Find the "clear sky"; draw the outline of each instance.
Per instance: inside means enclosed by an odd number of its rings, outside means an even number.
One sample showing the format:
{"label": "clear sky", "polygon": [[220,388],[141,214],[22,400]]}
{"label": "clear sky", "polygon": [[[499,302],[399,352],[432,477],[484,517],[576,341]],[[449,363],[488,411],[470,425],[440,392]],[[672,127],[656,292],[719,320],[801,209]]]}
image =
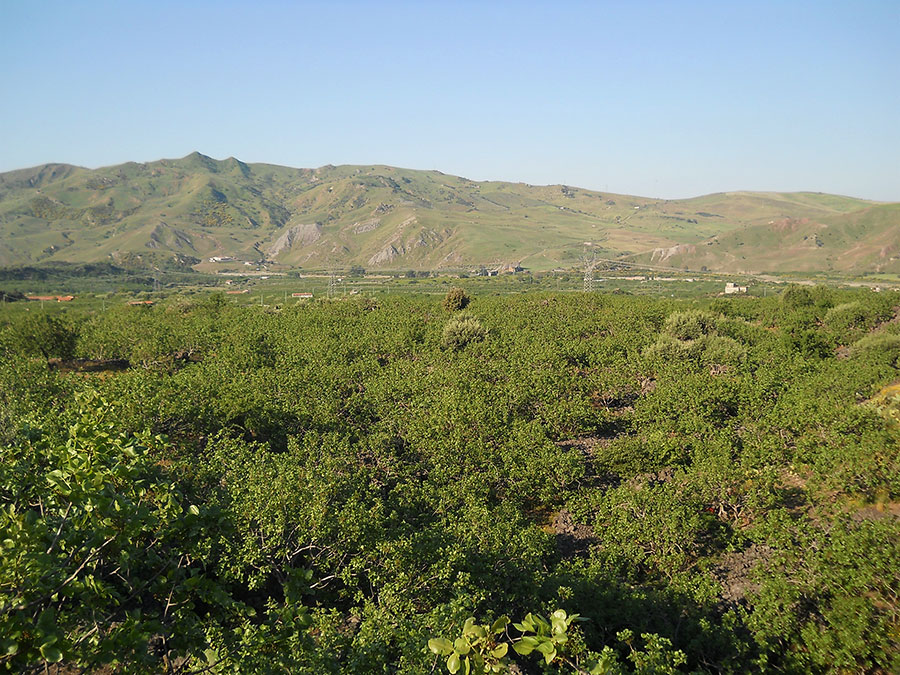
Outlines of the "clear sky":
{"label": "clear sky", "polygon": [[900,1],[652,2],[350,2],[180,1],[72,2],[1,0],[0,5],[0,171],[54,161],[91,167],[182,156],[196,149],[209,156],[303,167],[376,163],[442,171],[471,178],[566,184],[638,195],[674,198],[728,190],[812,190],[900,202]]}

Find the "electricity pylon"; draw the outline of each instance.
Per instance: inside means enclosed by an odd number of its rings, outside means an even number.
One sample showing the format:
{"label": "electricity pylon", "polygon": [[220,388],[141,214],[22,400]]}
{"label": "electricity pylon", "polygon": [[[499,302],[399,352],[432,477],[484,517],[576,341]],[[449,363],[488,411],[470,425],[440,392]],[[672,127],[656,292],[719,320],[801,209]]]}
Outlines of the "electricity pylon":
{"label": "electricity pylon", "polygon": [[584,250],[581,258],[584,270],[584,277],[583,290],[586,294],[594,291],[594,270],[597,264],[596,255],[591,242],[585,242],[584,246]]}

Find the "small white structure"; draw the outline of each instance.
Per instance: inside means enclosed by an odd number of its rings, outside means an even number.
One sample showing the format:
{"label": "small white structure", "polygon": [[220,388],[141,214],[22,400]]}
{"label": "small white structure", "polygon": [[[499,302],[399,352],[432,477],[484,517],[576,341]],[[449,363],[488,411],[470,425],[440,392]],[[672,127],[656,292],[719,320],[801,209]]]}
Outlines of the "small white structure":
{"label": "small white structure", "polygon": [[737,285],[732,282],[727,282],[725,286],[725,294],[747,293],[748,287],[742,286]]}

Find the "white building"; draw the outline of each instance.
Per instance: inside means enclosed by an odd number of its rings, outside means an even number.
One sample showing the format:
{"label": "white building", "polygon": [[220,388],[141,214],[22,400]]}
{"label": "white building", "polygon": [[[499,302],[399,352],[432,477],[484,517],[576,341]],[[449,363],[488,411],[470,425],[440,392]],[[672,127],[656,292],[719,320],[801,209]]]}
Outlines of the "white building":
{"label": "white building", "polygon": [[725,294],[747,293],[748,287],[742,286],[737,285],[732,282],[727,282],[725,286]]}

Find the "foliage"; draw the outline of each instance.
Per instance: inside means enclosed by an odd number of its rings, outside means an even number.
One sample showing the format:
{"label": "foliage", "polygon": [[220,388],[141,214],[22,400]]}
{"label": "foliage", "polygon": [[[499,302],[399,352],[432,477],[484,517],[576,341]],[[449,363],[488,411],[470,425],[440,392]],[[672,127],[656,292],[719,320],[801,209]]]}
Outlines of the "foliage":
{"label": "foliage", "polygon": [[[572,649],[569,644],[581,642],[580,636],[568,632],[574,622],[586,620],[576,615],[569,615],[560,608],[546,618],[529,612],[521,622],[511,624],[521,635],[512,638],[507,631],[510,621],[506,616],[499,617],[493,624],[478,625],[474,616],[465,621],[460,636],[452,641],[446,638],[431,638],[428,642],[429,650],[439,657],[447,657],[445,665],[450,674],[459,672],[481,674],[510,672],[509,647],[517,654],[527,656],[537,651],[547,666],[557,661],[564,671],[600,675],[610,675],[629,672],[615,651],[606,645],[600,652],[589,652],[579,645]],[[635,673],[676,673],[686,659],[683,653],[672,649],[671,641],[654,634],[641,634],[646,648],[637,650],[632,630],[619,631],[616,637],[630,649],[627,659],[633,663]]]}
{"label": "foliage", "polygon": [[[20,443],[0,449],[0,530],[4,533],[0,583],[0,661],[8,670],[33,671],[64,660],[67,665],[93,669],[105,664],[127,665],[129,672],[155,672],[162,661],[170,669],[202,654],[215,653],[217,663],[243,663],[249,647],[268,651],[289,645],[295,648],[309,623],[302,605],[266,602],[271,622],[260,630],[249,621],[255,612],[233,599],[202,562],[215,529],[214,519],[190,502],[152,458],[166,440],[147,434],[132,435],[116,431],[110,406],[94,395],[77,396],[78,413],[65,438],[57,441],[35,429],[26,429]],[[238,635],[228,628],[231,621],[237,621]]]}
{"label": "foliage", "polygon": [[45,358],[54,358],[69,359],[74,356],[77,337],[77,329],[72,320],[66,316],[58,316],[42,313],[27,314],[10,328],[4,340],[12,350],[28,356],[41,356]]}
{"label": "foliage", "polygon": [[863,337],[852,345],[851,353],[857,359],[877,363],[896,368],[900,368],[900,335],[892,334],[876,334]]}
{"label": "foliage", "polygon": [[442,347],[455,351],[461,350],[470,343],[482,341],[486,335],[486,331],[479,320],[471,314],[461,313],[448,320],[444,328],[442,342]]}
{"label": "foliage", "polygon": [[680,312],[676,312],[667,317],[664,327],[663,332],[680,341],[696,340],[703,336],[713,333],[716,327],[716,319],[711,313],[701,310],[686,310]]}
{"label": "foliage", "polygon": [[[426,672],[457,654],[460,672],[517,664],[523,672],[656,672],[837,671],[896,672],[900,539],[900,427],[896,413],[900,328],[892,320],[898,294],[804,288],[798,299],[727,297],[683,301],[611,294],[537,293],[478,297],[478,316],[445,313],[438,296],[349,298],[280,307],[238,306],[222,295],[170,296],[149,307],[118,306],[90,312],[57,307],[58,325],[13,305],[0,322],[0,626],[2,663],[13,671],[38,671],[58,656],[60,671],[104,668],[126,672]],[[56,326],[75,357],[128,359],[126,371],[72,372],[48,369],[47,357],[58,351]],[[482,340],[444,343],[447,324],[473,320]],[[528,614],[519,628],[495,619]],[[591,617],[553,630],[576,614]]]}
{"label": "foliage", "polygon": [[457,287],[451,287],[447,292],[443,300],[442,305],[445,310],[452,312],[463,310],[468,306],[470,299],[463,288]]}

